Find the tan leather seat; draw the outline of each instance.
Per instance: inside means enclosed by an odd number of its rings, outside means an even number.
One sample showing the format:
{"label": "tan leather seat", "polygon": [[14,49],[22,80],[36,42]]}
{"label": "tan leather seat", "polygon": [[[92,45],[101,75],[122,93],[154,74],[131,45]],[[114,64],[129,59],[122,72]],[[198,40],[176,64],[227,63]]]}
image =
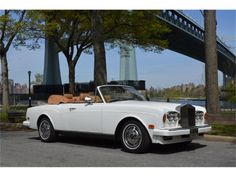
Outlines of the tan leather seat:
{"label": "tan leather seat", "polygon": [[108,102],[109,104],[111,97],[109,95],[105,95],[104,98],[107,104]]}
{"label": "tan leather seat", "polygon": [[89,97],[92,98],[93,102],[96,102],[97,103],[101,101],[100,97],[96,96],[97,97],[93,96],[89,96],[91,95],[88,93],[81,93],[80,96],[75,96],[74,98],[72,94],[56,95],[51,95],[48,99],[48,104],[52,104],[69,103],[84,103],[85,101],[85,97]]}
{"label": "tan leather seat", "polygon": [[68,102],[68,98],[65,97],[61,95],[51,95],[48,99],[48,104],[54,104],[67,103]]}

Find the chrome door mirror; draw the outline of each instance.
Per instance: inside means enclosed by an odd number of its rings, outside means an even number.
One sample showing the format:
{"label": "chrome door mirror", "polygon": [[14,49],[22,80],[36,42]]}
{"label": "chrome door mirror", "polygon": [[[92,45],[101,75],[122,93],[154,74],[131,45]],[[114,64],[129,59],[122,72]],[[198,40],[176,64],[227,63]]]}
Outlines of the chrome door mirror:
{"label": "chrome door mirror", "polygon": [[85,102],[88,103],[92,103],[92,98],[91,97],[87,97],[86,95],[85,100]]}

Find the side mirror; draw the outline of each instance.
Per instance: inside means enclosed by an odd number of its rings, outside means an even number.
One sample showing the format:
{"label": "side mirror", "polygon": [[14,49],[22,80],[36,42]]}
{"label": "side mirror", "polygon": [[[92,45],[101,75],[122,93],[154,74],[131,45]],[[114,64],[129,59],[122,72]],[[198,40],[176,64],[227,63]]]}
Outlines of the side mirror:
{"label": "side mirror", "polygon": [[91,97],[87,97],[86,95],[85,100],[85,102],[88,103],[92,103],[92,98]]}

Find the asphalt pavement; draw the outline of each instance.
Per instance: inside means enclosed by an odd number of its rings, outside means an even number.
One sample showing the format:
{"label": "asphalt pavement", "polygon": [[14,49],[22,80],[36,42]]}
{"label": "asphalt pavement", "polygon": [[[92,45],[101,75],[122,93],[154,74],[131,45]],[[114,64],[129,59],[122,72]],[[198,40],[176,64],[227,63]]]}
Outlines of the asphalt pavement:
{"label": "asphalt pavement", "polygon": [[184,147],[173,145],[164,146],[158,145],[153,145],[150,149],[148,153],[142,154],[134,154],[123,152],[120,147],[116,142],[110,140],[99,138],[90,138],[78,136],[64,136],[59,138],[57,142],[53,143],[45,143],[41,142],[36,131],[6,131],[4,132],[0,132],[0,166],[5,167],[58,167],[62,166],[69,167],[236,167],[236,145],[228,142],[219,142],[200,140],[195,140],[188,146]]}

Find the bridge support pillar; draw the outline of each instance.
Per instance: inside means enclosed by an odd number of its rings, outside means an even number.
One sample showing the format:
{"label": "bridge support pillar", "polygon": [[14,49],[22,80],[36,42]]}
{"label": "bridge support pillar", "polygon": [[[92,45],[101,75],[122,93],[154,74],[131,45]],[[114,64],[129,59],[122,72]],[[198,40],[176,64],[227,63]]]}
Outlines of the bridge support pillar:
{"label": "bridge support pillar", "polygon": [[56,45],[51,41],[45,40],[45,48],[44,65],[43,83],[43,85],[61,85],[61,76],[60,72],[59,59]]}
{"label": "bridge support pillar", "polygon": [[120,80],[138,80],[137,73],[137,66],[136,61],[135,50],[133,46],[128,45],[124,43],[121,43],[120,46]]}

